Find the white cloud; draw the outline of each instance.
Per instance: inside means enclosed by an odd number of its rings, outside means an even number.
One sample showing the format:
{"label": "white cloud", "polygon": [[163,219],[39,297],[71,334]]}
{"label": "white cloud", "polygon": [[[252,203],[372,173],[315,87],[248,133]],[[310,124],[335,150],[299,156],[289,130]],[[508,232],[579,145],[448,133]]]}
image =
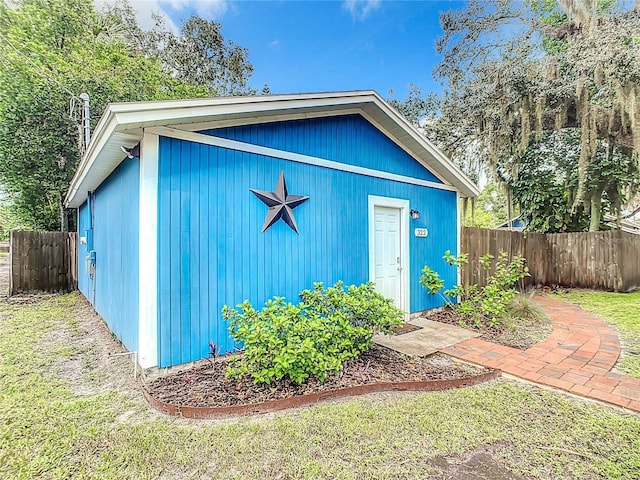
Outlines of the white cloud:
{"label": "white cloud", "polygon": [[[135,10],[138,23],[142,29],[149,30],[156,24],[152,16],[153,12],[163,18],[170,29],[176,32],[179,30],[176,24],[163,9],[158,0],[129,0],[129,2]],[[116,4],[116,0],[94,0],[97,9],[101,10],[108,5]]]}
{"label": "white cloud", "polygon": [[[182,18],[186,19],[191,12],[195,12],[199,16],[205,19],[220,19],[229,9],[229,0],[128,0],[136,11],[136,15],[139,25],[146,30],[151,29],[155,23],[152,16],[153,13],[160,15],[165,21],[167,26],[177,33],[179,29],[176,22]],[[94,0],[94,3],[99,10],[110,4],[114,4],[117,0]],[[181,18],[172,19],[169,14],[168,11],[178,12],[182,14]]]}
{"label": "white cloud", "polygon": [[214,19],[220,19],[229,9],[229,0],[164,0],[163,2],[170,6],[175,11],[195,10],[198,16],[209,20]]}
{"label": "white cloud", "polygon": [[361,21],[365,20],[368,15],[379,8],[382,0],[344,0],[343,4],[343,8],[347,10],[351,15],[354,20]]}
{"label": "white cloud", "polygon": [[276,39],[269,42],[268,46],[272,48],[278,47],[280,44],[281,43],[280,40]]}

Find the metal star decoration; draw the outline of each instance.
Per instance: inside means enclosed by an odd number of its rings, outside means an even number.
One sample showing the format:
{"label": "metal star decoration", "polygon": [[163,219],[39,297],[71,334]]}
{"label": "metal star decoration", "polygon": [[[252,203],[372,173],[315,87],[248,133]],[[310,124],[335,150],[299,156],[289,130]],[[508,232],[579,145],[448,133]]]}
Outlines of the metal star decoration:
{"label": "metal star decoration", "polygon": [[251,192],[266,205],[269,207],[262,229],[262,234],[280,219],[282,219],[293,230],[298,234],[298,228],[292,210],[310,198],[306,196],[292,195],[288,194],[286,183],[283,170],[279,175],[278,181],[274,192],[269,192],[250,189]]}

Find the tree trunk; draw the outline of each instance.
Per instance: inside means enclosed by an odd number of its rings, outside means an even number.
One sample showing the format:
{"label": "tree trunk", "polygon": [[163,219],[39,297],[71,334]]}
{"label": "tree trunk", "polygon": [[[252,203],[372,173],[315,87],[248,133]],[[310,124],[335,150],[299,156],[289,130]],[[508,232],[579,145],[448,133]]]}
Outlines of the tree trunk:
{"label": "tree trunk", "polygon": [[506,188],[507,208],[507,225],[509,229],[513,229],[513,199],[511,191],[509,188]]}
{"label": "tree trunk", "polygon": [[590,201],[590,222],[589,231],[591,232],[600,231],[601,209],[602,191],[596,191],[592,193]]}
{"label": "tree trunk", "polygon": [[69,211],[64,206],[64,197],[65,196],[61,195],[59,204],[60,208],[60,231],[65,232],[69,231]]}

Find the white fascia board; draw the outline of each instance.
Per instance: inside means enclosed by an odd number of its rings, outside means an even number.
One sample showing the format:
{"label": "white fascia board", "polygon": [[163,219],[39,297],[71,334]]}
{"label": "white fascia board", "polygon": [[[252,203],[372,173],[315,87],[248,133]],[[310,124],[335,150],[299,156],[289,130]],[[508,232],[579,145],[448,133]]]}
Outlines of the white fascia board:
{"label": "white fascia board", "polygon": [[320,100],[323,105],[327,103],[327,99],[338,99],[345,100],[356,97],[365,98],[370,97],[376,93],[371,90],[363,90],[361,91],[326,92],[303,94],[294,94],[272,95],[218,97],[200,98],[181,100],[165,100],[138,102],[113,103],[108,106],[114,113],[123,113],[139,111],[170,110],[184,108],[215,107],[223,105],[261,105],[281,102],[302,101],[302,102],[314,99]]}
{"label": "white fascia board", "polygon": [[[277,114],[258,117],[250,117],[239,119],[227,119],[215,121],[201,122],[181,125],[179,130],[195,132],[220,128],[262,124],[267,123],[296,120],[324,118],[335,116],[337,112],[334,110],[329,111],[313,112],[298,112],[286,114]],[[430,171],[439,180],[444,184],[451,185],[444,177],[434,170],[434,165],[429,164],[414,151],[410,149],[405,145],[392,133],[374,117],[360,108],[347,108],[339,111],[339,115],[351,115],[356,114],[360,115],[373,125],[389,139],[402,149],[415,160]]]}
{"label": "white fascia board", "polygon": [[145,126],[164,126],[178,125],[200,122],[210,119],[239,116],[248,114],[260,117],[272,112],[275,116],[280,112],[290,113],[321,110],[324,108],[328,111],[334,112],[350,105],[370,102],[371,97],[358,96],[360,97],[335,98],[329,106],[324,98],[305,98],[296,100],[277,102],[245,103],[212,105],[207,103],[199,105],[180,105],[169,110],[165,109],[118,111],[114,113],[120,125],[131,124]]}

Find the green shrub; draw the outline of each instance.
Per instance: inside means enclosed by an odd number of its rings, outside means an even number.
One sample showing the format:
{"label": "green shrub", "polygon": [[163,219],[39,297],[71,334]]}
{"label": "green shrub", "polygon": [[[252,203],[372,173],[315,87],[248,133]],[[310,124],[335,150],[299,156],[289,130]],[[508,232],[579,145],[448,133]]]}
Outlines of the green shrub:
{"label": "green shrub", "polygon": [[244,353],[241,357],[233,358],[226,374],[237,379],[249,374],[255,383],[270,383],[284,378],[299,385],[312,376],[321,381],[325,380],[330,373],[341,371],[344,362],[356,358],[371,347],[374,333],[388,333],[402,323],[403,312],[394,306],[392,300],[385,298],[375,291],[371,283],[344,288],[341,281],[334,286],[325,289],[322,283],[314,283],[314,289],[301,292],[302,303],[295,305],[287,302],[280,296],[268,301],[263,309],[258,311],[247,301],[239,305],[237,310],[225,306],[222,312],[223,318],[230,322],[230,332],[235,341],[243,344]]}
{"label": "green shrub", "polygon": [[425,265],[423,268],[421,278],[420,276],[419,282],[423,287],[427,288],[430,294],[435,294],[439,292],[444,286],[444,282],[436,271]]}
{"label": "green shrub", "polygon": [[[515,287],[518,281],[529,275],[525,259],[520,256],[515,256],[509,261],[507,252],[500,252],[494,266],[494,273],[488,277],[486,286],[481,287],[476,284],[466,285],[457,285],[453,288],[444,291],[445,298],[459,314],[467,321],[472,321],[474,326],[478,327],[484,324],[490,327],[497,327],[501,326],[501,319],[507,314],[507,308],[512,302],[518,291]],[[438,273],[425,266],[419,282],[432,294],[438,293],[444,284]],[[450,265],[454,265],[462,269],[468,264],[468,254],[460,254],[457,258],[447,250],[442,258]],[[480,266],[485,270],[490,270],[494,257],[490,254],[485,254],[479,259]],[[456,304],[452,303],[456,299],[460,301]]]}

